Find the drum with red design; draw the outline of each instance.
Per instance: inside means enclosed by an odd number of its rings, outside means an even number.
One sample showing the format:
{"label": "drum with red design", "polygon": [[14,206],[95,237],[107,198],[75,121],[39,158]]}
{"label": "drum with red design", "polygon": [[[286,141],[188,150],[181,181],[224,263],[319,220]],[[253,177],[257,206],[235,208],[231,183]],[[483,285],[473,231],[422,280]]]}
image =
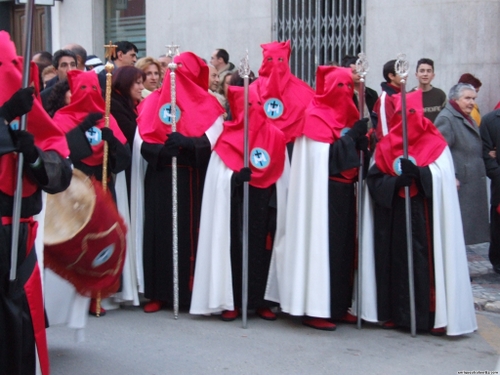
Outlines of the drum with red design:
{"label": "drum with red design", "polygon": [[47,199],[44,232],[44,262],[46,266],[65,279],[72,283],[80,294],[94,298],[99,297],[105,298],[118,290],[126,253],[126,233],[127,229],[123,219],[119,214],[110,192],[102,189],[101,183],[89,177],[75,168],[71,183],[67,190],[54,195],[48,195]]}

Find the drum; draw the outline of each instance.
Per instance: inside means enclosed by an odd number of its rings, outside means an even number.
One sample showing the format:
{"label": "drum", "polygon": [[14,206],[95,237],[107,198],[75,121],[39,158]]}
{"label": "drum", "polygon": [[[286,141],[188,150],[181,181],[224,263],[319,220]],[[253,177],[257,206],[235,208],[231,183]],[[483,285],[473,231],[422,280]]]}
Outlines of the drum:
{"label": "drum", "polygon": [[99,297],[104,298],[114,293],[118,290],[126,253],[126,224],[118,212],[110,192],[103,190],[100,182],[78,170],[74,168],[71,184],[64,192],[47,196],[45,224],[44,229],[44,262],[47,267],[74,285],[77,291],[82,295],[94,298]]}

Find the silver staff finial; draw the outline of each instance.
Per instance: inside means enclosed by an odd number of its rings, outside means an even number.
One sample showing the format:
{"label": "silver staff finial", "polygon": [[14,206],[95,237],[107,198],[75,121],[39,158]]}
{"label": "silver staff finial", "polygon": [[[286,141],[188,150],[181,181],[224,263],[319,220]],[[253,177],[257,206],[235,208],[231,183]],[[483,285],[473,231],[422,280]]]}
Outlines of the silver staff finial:
{"label": "silver staff finial", "polygon": [[363,83],[365,77],[369,70],[369,64],[365,54],[363,53],[359,53],[358,56],[359,57],[356,62],[356,72],[360,77],[360,79]]}
{"label": "silver staff finial", "polygon": [[172,43],[171,45],[167,45],[165,46],[167,49],[167,56],[174,57],[179,55],[181,53],[179,52],[180,46],[178,45],[176,45]]}
{"label": "silver staff finial", "polygon": [[409,63],[407,59],[405,54],[400,53],[397,57],[397,60],[395,64],[395,70],[397,74],[397,75],[401,77],[403,83],[404,83],[408,75],[409,71]]}
{"label": "silver staff finial", "polygon": [[240,64],[238,70],[240,77],[245,78],[245,77],[249,77],[250,73],[250,69],[248,53],[248,48],[246,51],[246,56],[240,60]]}

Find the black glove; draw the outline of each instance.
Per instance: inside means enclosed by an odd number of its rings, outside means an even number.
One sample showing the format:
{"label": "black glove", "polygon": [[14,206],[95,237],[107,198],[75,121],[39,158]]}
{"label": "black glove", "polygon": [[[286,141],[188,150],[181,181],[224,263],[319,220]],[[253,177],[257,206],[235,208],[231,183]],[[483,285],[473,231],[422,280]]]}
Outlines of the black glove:
{"label": "black glove", "polygon": [[[169,135],[167,141],[166,139],[165,145],[171,154],[171,156],[176,156],[178,155],[178,151],[181,148],[191,150],[195,147],[193,139],[185,136],[178,132],[174,132]],[[175,151],[177,149],[177,153],[174,155]]]}
{"label": "black glove", "polygon": [[109,146],[111,150],[112,149],[116,148],[117,142],[119,142],[119,140],[115,137],[113,132],[112,129],[105,127],[101,129],[102,136],[102,140],[107,141]]}
{"label": "black glove", "polygon": [[103,118],[103,114],[101,113],[90,113],[78,126],[79,129],[84,133],[91,128],[96,125],[97,122]]}
{"label": "black glove", "polygon": [[356,121],[349,131],[345,134],[351,137],[354,141],[357,141],[361,136],[365,136],[368,130],[368,123],[369,119],[367,118],[363,118],[363,119]]}
{"label": "black glove", "polygon": [[251,176],[252,172],[250,168],[246,167],[248,168],[243,167],[245,168],[240,169],[240,171],[234,173],[234,180],[236,184],[237,185],[241,185],[245,182],[249,182],[251,180]]}
{"label": "black glove", "polygon": [[369,142],[367,137],[365,136],[360,136],[356,141],[356,149],[360,151],[368,152],[368,144]]}
{"label": "black glove", "polygon": [[34,99],[33,95],[34,93],[34,87],[28,87],[26,88],[20,89],[12,95],[10,99],[6,101],[0,109],[0,116],[2,117],[9,123],[14,119],[19,116],[23,115],[30,111],[32,107]]}
{"label": "black glove", "polygon": [[403,175],[398,176],[396,180],[396,188],[401,188],[406,186],[410,186],[412,184],[413,178],[412,176],[405,174],[401,174]]}
{"label": "black glove", "polygon": [[418,179],[420,178],[420,171],[418,167],[411,160],[404,158],[400,159],[402,174],[407,175],[413,178]]}
{"label": "black glove", "polygon": [[23,153],[26,162],[30,163],[34,163],[37,159],[39,157],[38,152],[34,144],[34,136],[30,133],[26,131],[16,130],[11,130],[11,136],[19,152]]}

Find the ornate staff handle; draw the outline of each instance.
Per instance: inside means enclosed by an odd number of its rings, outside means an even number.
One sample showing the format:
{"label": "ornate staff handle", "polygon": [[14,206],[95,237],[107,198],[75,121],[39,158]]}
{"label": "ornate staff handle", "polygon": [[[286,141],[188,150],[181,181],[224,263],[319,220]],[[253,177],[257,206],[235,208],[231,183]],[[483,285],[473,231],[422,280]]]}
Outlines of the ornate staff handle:
{"label": "ornate staff handle", "polygon": [[[112,73],[114,66],[110,59],[115,56],[117,45],[113,45],[110,40],[109,44],[104,46],[106,49],[106,57],[108,60],[105,66],[106,74],[105,104],[104,126],[109,129],[110,109],[111,98],[112,80]],[[107,141],[104,142],[103,159],[103,163],[102,182],[103,190],[107,191],[108,161],[109,154],[108,149],[108,143]]]}
{"label": "ornate staff handle", "polygon": [[[358,259],[357,282],[357,295],[356,304],[357,324],[357,328],[361,330],[362,320],[362,243],[362,224],[363,226],[362,215],[363,189],[364,153],[361,149],[360,154],[360,166],[358,170],[357,197],[357,217],[356,236],[358,240]],[[364,116],[365,98],[365,77],[369,70],[369,66],[365,53],[358,53],[358,59],[355,64],[356,72],[360,78],[360,84],[358,90],[358,100],[359,116],[361,120]]]}
{"label": "ornate staff handle", "polygon": [[[248,294],[248,230],[249,208],[249,186],[248,182],[244,182],[243,189],[243,227],[242,250],[242,322],[243,328],[247,328],[247,316]],[[240,76],[244,81],[244,167],[249,168],[249,126],[248,122],[249,116],[249,108],[248,104],[249,98],[249,80],[250,70],[248,54],[248,49],[245,57],[241,59],[238,71]]]}
{"label": "ornate staff handle", "polygon": [[[172,157],[172,238],[173,274],[173,297],[174,319],[178,319],[179,309],[179,282],[178,259],[178,207],[177,174],[177,157]],[[167,55],[172,57],[172,62],[167,66],[170,70],[171,106],[171,128],[172,132],[176,132],[177,109],[176,102],[176,74],[177,64],[173,61],[174,56],[179,55],[179,45],[167,45],[168,50]]]}

